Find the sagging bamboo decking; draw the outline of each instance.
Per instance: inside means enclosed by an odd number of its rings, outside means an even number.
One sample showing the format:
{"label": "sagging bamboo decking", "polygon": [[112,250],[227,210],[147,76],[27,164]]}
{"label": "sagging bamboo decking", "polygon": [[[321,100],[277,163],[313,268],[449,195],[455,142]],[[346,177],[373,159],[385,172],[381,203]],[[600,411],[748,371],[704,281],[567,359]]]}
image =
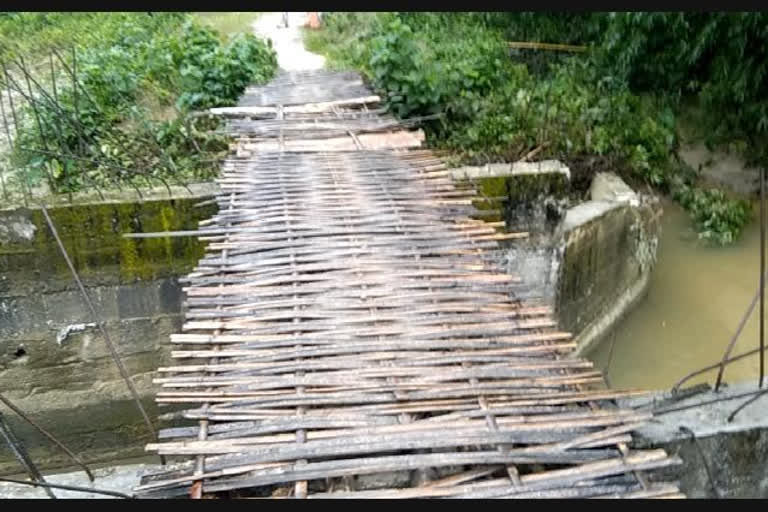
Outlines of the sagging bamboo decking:
{"label": "sagging bamboo decking", "polygon": [[[491,255],[499,240],[526,235],[499,231],[500,225],[481,221],[473,207],[473,189],[456,187],[442,162],[430,152],[414,148],[419,137],[389,116],[373,100],[357,101],[349,95],[371,98],[356,75],[323,72],[282,75],[265,88],[249,90],[240,106],[229,112],[228,128],[238,138],[232,158],[222,166],[217,214],[201,225],[200,237],[208,241],[206,256],[185,280],[187,304],[185,332],[171,336],[178,365],[159,369],[157,402],[186,406],[176,417],[197,423],[163,430],[150,451],[188,458],[167,471],[146,477],[137,491],[145,497],[163,497],[238,492],[256,496],[375,498],[455,497],[475,498],[682,497],[674,484],[648,482],[641,472],[680,463],[660,450],[629,451],[630,432],[649,419],[650,414],[611,407],[610,400],[630,393],[593,388],[602,378],[589,361],[566,357],[574,347],[568,334],[559,332],[548,306],[514,300],[515,278],[504,273]],[[400,475],[373,484],[364,476],[384,473]]]}

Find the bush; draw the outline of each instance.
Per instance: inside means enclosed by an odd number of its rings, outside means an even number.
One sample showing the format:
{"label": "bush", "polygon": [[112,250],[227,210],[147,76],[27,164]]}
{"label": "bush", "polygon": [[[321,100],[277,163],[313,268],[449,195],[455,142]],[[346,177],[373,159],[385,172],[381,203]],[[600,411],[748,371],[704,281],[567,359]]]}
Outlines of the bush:
{"label": "bush", "polygon": [[[495,159],[515,160],[537,148],[538,158],[555,157],[565,161],[585,155],[599,155],[664,191],[671,191],[680,180],[673,156],[678,143],[675,126],[682,95],[698,90],[702,103],[711,106],[711,133],[727,133],[733,139],[750,139],[746,129],[764,130],[768,125],[765,115],[765,37],[768,33],[768,18],[735,14],[667,13],[510,13],[334,13],[326,16],[326,30],[305,34],[311,47],[327,55],[333,66],[360,69],[398,116],[408,116],[442,112],[443,119],[425,126],[429,144],[454,150],[468,160],[480,162]],[[735,238],[749,218],[743,202],[735,202],[715,191],[705,191],[689,185],[675,194],[692,215],[704,238],[725,242]],[[581,44],[592,49],[586,54],[531,57],[531,52],[511,58],[505,53],[507,40],[536,41]],[[735,95],[729,95],[728,73],[736,73]]]}
{"label": "bush", "polygon": [[211,29],[188,22],[180,34],[162,43],[170,47],[174,67],[180,70],[180,94],[176,105],[183,109],[201,109],[216,106],[225,106],[234,105],[249,83],[262,83],[271,78],[277,66],[276,54],[271,47],[271,43],[266,44],[250,34],[238,34],[222,46],[216,33]]}
{"label": "bush", "polygon": [[691,215],[692,219],[696,225],[700,238],[722,245],[729,244],[738,238],[744,226],[751,219],[752,209],[750,203],[744,200],[732,199],[728,198],[722,190],[692,187],[687,185],[680,185],[673,189],[673,196]]}
{"label": "bush", "polygon": [[[171,13],[152,16],[138,14],[102,15],[112,31],[89,36],[90,44],[78,50],[76,64],[79,87],[73,88],[71,77],[58,83],[58,101],[37,101],[34,110],[28,106],[21,111],[23,123],[15,143],[15,161],[30,170],[33,179],[51,176],[55,190],[71,192],[93,185],[112,186],[170,180],[178,182],[209,177],[216,169],[211,163],[227,147],[223,139],[197,130],[189,114],[191,110],[234,104],[250,82],[262,83],[272,77],[277,67],[276,56],[270,42],[264,42],[249,34],[240,34],[223,43],[214,30],[200,26],[187,17]],[[57,145],[57,152],[48,151],[50,145]],[[73,62],[70,56],[67,66],[72,70]],[[42,137],[38,126],[38,120],[43,129]]]}

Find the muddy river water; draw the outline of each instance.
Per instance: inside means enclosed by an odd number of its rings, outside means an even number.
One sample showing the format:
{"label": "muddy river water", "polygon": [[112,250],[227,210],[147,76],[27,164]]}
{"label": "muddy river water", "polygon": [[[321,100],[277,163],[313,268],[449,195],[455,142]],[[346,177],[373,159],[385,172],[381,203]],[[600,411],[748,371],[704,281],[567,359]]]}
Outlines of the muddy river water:
{"label": "muddy river water", "polygon": [[[760,270],[759,263],[760,231],[757,216],[734,245],[723,248],[705,247],[697,238],[686,213],[674,203],[665,200],[658,259],[647,295],[620,323],[612,334],[589,355],[599,369],[605,369],[610,357],[611,336],[615,336],[613,351],[607,373],[611,387],[657,389],[670,387],[680,378],[690,372],[719,361],[758,287]],[[756,355],[728,365],[723,378],[727,383],[754,377],[757,381],[759,361]],[[758,323],[759,304],[754,311],[733,351],[733,355],[759,347]],[[714,371],[689,381],[686,385],[704,382],[713,383],[716,375]]]}

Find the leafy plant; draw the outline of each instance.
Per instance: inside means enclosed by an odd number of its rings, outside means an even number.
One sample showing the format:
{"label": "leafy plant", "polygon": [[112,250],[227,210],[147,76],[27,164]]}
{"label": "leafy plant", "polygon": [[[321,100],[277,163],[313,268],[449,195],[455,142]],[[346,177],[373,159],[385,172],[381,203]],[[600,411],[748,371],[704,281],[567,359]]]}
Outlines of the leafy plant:
{"label": "leafy plant", "polygon": [[[768,46],[768,15],[749,13],[563,13],[541,12],[482,13],[408,13],[331,13],[326,18],[326,29],[305,34],[310,47],[325,54],[334,66],[359,69],[383,95],[396,115],[405,116],[442,112],[443,118],[424,127],[431,145],[452,149],[469,161],[515,160],[535,150],[539,158],[556,157],[567,162],[590,154],[630,172],[659,189],[672,192],[688,209],[704,237],[725,243],[736,238],[749,218],[743,203],[727,198],[723,193],[696,188],[685,177],[685,189],[678,187],[680,169],[673,163],[678,141],[676,126],[682,100],[695,94],[706,114],[705,125],[713,141],[731,143],[756,155],[756,160],[768,161],[764,134],[768,126]],[[507,56],[505,40],[569,43],[588,46],[589,52],[576,55],[527,52]]]}
{"label": "leafy plant", "polygon": [[751,218],[752,210],[750,203],[744,200],[728,198],[723,191],[709,188],[699,188],[681,184],[673,189],[673,196],[690,214],[696,226],[700,238],[722,245],[730,244],[739,236],[744,226]]}
{"label": "leafy plant", "polygon": [[[262,83],[271,78],[277,67],[276,56],[269,41],[262,41],[249,34],[239,34],[223,42],[215,30],[200,25],[185,15],[166,13],[150,16],[143,14],[102,14],[111,31],[96,31],[87,38],[88,44],[80,46],[76,56],[78,86],[73,88],[71,75],[59,82],[56,98],[45,96],[36,100],[34,110],[28,106],[21,110],[21,125],[15,143],[14,157],[19,166],[29,169],[33,181],[50,175],[57,191],[71,192],[95,185],[104,186],[173,181],[180,182],[211,177],[215,169],[213,162],[228,148],[222,138],[196,129],[197,120],[189,116],[192,110],[234,104],[249,83]],[[72,23],[72,18],[64,16],[47,18],[33,17],[46,27]],[[64,67],[68,73],[75,66],[71,56]],[[97,15],[75,18],[90,24]],[[50,151],[50,145],[56,146],[57,151]]]}

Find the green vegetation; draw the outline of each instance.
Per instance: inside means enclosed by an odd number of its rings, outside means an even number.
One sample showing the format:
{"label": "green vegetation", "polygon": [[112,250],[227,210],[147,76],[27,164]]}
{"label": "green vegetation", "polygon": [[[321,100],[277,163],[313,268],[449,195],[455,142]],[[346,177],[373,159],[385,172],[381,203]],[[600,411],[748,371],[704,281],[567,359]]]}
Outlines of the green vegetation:
{"label": "green vegetation", "polygon": [[[75,45],[91,46],[97,41],[109,41],[115,29],[128,17],[136,15],[117,13],[71,12],[8,12],[0,14],[0,56],[6,58],[16,51],[31,55],[47,54],[52,48],[61,48]],[[182,15],[175,15],[180,19]]]}
{"label": "green vegetation", "polygon": [[[6,41],[21,33],[20,23],[32,22],[29,37],[20,37],[21,45],[3,46],[4,57],[17,77],[9,80],[12,89],[26,100],[20,110],[20,122],[12,159],[34,184],[45,178],[54,192],[73,192],[92,187],[116,187],[189,182],[210,177],[216,170],[214,163],[227,149],[226,139],[209,133],[217,126],[213,119],[191,115],[194,111],[216,106],[233,105],[248,84],[265,82],[275,73],[276,56],[269,42],[261,41],[249,33],[240,33],[224,38],[212,28],[199,24],[192,15],[176,13],[15,13],[0,17],[0,32]],[[33,57],[48,65],[48,50],[54,51],[63,58],[50,60],[58,69],[55,92],[52,83],[35,87],[32,95],[25,87],[19,56],[30,50],[40,51]],[[61,34],[62,27],[80,34],[69,39]],[[76,54],[67,45],[76,45]],[[32,61],[28,53],[25,62]]]}
{"label": "green vegetation", "polygon": [[261,14],[257,12],[195,12],[195,17],[200,24],[208,26],[223,35],[228,36],[240,33],[248,33],[252,32],[252,26]]}
{"label": "green vegetation", "polygon": [[[442,112],[442,118],[425,127],[430,145],[456,151],[465,161],[516,160],[534,151],[538,158],[559,158],[573,167],[596,156],[605,168],[644,181],[678,199],[690,213],[702,238],[721,244],[734,240],[752,215],[747,202],[727,197],[722,191],[698,188],[697,178],[677,163],[678,119],[686,102],[696,104],[704,115],[699,126],[710,144],[726,144],[749,153],[763,166],[768,158],[764,141],[768,123],[768,58],[768,15],[736,13],[513,13],[333,13],[324,17],[324,30],[304,32],[308,49],[325,54],[331,67],[359,69],[400,117]],[[506,41],[531,41],[587,45],[585,53],[545,52],[507,49]]]}

